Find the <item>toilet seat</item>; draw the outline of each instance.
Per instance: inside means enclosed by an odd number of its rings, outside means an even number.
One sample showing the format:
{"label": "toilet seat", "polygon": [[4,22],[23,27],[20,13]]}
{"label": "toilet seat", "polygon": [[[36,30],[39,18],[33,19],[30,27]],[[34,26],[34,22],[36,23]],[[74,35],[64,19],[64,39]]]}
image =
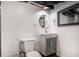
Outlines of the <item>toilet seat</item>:
{"label": "toilet seat", "polygon": [[32,52],[28,52],[26,55],[26,57],[41,57],[40,53],[36,51],[30,51]]}

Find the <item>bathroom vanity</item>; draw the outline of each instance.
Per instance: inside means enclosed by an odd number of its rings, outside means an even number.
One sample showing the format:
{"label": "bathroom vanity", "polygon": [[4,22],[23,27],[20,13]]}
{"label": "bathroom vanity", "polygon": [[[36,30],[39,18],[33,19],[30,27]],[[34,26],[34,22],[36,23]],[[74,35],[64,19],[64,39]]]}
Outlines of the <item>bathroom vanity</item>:
{"label": "bathroom vanity", "polygon": [[39,39],[40,52],[42,54],[45,56],[47,56],[51,54],[56,52],[56,40],[58,36],[57,34],[40,34]]}

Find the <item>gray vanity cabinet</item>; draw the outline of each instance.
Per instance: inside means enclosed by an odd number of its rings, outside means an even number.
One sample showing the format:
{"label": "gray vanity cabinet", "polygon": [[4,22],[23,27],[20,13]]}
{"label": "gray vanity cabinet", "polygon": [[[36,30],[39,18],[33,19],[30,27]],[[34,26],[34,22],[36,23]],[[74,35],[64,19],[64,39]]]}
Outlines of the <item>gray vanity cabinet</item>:
{"label": "gray vanity cabinet", "polygon": [[47,56],[51,54],[56,52],[56,46],[57,34],[53,35],[55,34],[51,34],[47,35],[49,34],[45,35],[41,34],[39,38],[41,38],[39,40],[40,52],[42,54],[45,56]]}

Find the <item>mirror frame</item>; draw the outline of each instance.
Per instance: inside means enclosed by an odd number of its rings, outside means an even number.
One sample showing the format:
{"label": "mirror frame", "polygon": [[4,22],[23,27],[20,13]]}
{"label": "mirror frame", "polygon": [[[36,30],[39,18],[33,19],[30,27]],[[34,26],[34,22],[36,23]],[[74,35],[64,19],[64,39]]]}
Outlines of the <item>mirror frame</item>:
{"label": "mirror frame", "polygon": [[79,23],[79,22],[66,24],[60,24],[60,14],[59,16],[60,12],[61,12],[65,10],[70,10],[68,9],[79,7],[79,3],[77,3],[73,5],[63,9],[57,12],[57,25],[59,26],[63,26],[74,25],[78,25]]}

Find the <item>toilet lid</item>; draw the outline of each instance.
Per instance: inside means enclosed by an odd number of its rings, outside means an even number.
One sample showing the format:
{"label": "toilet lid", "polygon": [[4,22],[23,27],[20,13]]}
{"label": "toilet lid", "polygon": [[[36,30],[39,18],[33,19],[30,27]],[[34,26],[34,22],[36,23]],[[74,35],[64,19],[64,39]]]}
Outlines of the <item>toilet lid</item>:
{"label": "toilet lid", "polygon": [[41,57],[40,53],[36,51],[30,51],[32,52],[28,52],[26,55],[26,57]]}

